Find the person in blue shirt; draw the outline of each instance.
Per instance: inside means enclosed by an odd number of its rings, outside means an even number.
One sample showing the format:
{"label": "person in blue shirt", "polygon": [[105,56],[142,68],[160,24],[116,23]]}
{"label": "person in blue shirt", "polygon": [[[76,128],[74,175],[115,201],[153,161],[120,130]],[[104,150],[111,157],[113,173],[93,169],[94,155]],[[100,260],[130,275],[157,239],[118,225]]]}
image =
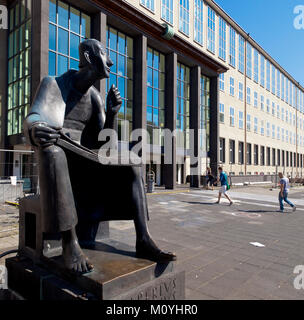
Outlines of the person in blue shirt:
{"label": "person in blue shirt", "polygon": [[217,204],[220,203],[221,195],[223,194],[228,200],[230,204],[228,205],[232,205],[233,203],[233,202],[227,194],[227,190],[228,180],[227,174],[224,172],[222,167],[220,167],[218,168],[220,175],[219,179],[221,183],[221,186],[219,190],[218,201],[216,202]]}
{"label": "person in blue shirt", "polygon": [[280,206],[280,212],[284,212],[284,205],[283,201],[284,201],[292,207],[293,213],[296,209],[296,206],[291,202],[288,199],[288,194],[290,186],[289,183],[289,179],[283,176],[284,175],[280,172],[278,173],[280,180],[279,184],[280,184],[279,200]]}

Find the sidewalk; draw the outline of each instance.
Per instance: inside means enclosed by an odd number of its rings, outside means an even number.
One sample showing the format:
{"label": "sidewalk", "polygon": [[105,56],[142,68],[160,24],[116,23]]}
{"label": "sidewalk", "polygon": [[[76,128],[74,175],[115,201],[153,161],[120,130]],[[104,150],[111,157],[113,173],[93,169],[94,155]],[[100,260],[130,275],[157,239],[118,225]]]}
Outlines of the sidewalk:
{"label": "sidewalk", "polygon": [[[220,205],[215,205],[218,191],[210,191],[185,188],[181,187],[168,193],[157,188],[154,193],[147,196],[150,216],[149,227],[152,237],[162,249],[177,252],[176,270],[186,270],[186,298],[203,300],[224,299],[304,299],[304,290],[296,290],[293,284],[296,276],[293,272],[296,265],[304,265],[304,234],[303,230],[304,220],[304,188],[293,188],[290,193],[290,198],[297,206],[297,212],[293,214],[288,206],[284,214],[278,212],[277,190],[253,187],[232,189],[230,193],[235,203],[231,208],[225,198]],[[135,233],[133,221],[110,221],[110,237],[133,246],[135,251]],[[0,252],[7,250],[17,245],[17,234],[0,238]],[[265,247],[255,247],[251,242],[261,243]]]}

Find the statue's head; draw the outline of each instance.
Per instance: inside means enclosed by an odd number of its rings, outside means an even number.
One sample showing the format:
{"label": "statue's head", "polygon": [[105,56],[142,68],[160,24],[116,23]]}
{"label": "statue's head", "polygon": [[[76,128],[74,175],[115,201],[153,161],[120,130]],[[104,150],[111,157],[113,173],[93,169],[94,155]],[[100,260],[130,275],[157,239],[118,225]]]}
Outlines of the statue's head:
{"label": "statue's head", "polygon": [[80,60],[79,67],[80,69],[84,68],[88,68],[93,70],[97,75],[101,79],[105,78],[109,78],[110,68],[113,64],[104,47],[98,40],[92,39],[88,39],[80,43],[79,48],[79,56]]}

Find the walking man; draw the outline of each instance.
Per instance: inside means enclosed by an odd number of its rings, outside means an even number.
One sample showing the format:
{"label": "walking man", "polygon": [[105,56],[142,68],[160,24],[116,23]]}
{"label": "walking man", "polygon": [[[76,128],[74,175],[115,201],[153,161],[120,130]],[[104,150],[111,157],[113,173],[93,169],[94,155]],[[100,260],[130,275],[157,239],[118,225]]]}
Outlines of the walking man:
{"label": "walking man", "polygon": [[284,205],[283,201],[284,201],[290,205],[292,208],[293,213],[296,210],[296,206],[291,202],[288,199],[288,194],[290,186],[289,184],[289,180],[286,176],[285,178],[281,172],[279,172],[280,184],[279,202],[280,204],[280,212],[284,212]]}
{"label": "walking man", "polygon": [[224,172],[222,167],[219,167],[218,169],[220,174],[220,178],[219,179],[221,183],[221,188],[219,190],[218,201],[215,203],[219,204],[220,202],[221,196],[222,194],[227,198],[230,203],[229,205],[232,205],[233,203],[233,202],[227,194],[228,178],[226,173]]}

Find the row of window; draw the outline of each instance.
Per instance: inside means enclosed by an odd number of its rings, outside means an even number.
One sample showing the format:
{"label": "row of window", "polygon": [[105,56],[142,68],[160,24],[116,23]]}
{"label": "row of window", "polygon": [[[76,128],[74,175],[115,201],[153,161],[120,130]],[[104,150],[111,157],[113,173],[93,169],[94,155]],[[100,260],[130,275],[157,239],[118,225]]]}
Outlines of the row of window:
{"label": "row of window", "polygon": [[[226,159],[227,147],[225,138],[220,138],[220,162],[222,163],[237,164],[244,165],[245,161],[247,165],[273,166],[292,167],[298,167],[303,166],[303,160],[304,155],[297,153],[286,151],[279,149],[272,148],[249,143],[246,144],[246,151],[244,142],[238,140],[238,150],[236,150],[236,140],[229,140],[228,150],[229,158],[230,159]],[[238,158],[236,161],[236,154],[238,151]],[[246,159],[245,158],[245,151],[246,153]]]}
{"label": "row of window", "polygon": [[[226,22],[220,15],[218,18],[218,33],[216,36],[216,15],[213,9],[207,6],[207,49],[215,54],[216,42],[218,40],[218,56],[223,60],[228,62],[232,67],[236,68],[236,57],[238,56],[238,69],[241,73],[245,73],[246,68],[246,75],[257,83],[264,87],[275,95],[304,114],[304,93],[300,90],[265,57],[239,34],[238,37],[235,30],[230,26]],[[203,16],[204,4],[203,0],[194,0],[194,40],[203,46],[203,31],[204,25]],[[189,36],[189,25],[190,19],[189,4],[189,0],[179,0],[179,30]],[[169,23],[173,25],[173,0],[161,0],[161,17]],[[153,11],[155,7],[154,0],[140,0],[141,4]],[[227,26],[229,34],[229,49],[227,46]],[[238,38],[238,55],[236,53],[236,41]],[[246,47],[246,67],[245,65],[245,45]],[[266,84],[265,81],[265,71],[266,73]]]}
{"label": "row of window", "polygon": [[[274,139],[280,140],[284,142],[296,145],[296,134],[286,129],[279,126],[276,127],[273,123],[271,126],[270,122],[266,122],[265,120],[260,120],[260,133],[263,137],[265,135]],[[247,114],[246,121],[246,130],[249,131],[253,130],[254,133],[259,133],[259,120],[257,117],[253,117],[249,114]],[[229,118],[230,126],[233,127],[235,126],[236,118],[235,109],[232,107],[230,107],[229,112]],[[238,117],[238,129],[244,129],[244,112],[239,110]],[[225,106],[220,102],[219,109],[219,121],[223,123],[224,121],[224,112]],[[297,145],[304,148],[304,136],[297,134]],[[266,124],[266,133],[265,130],[265,122]]]}
{"label": "row of window", "polygon": [[[283,121],[289,122],[290,124],[295,126],[295,114],[290,111],[286,110],[278,105],[276,106],[273,101],[270,107],[270,99],[266,98],[266,106],[265,103],[264,95],[260,95],[260,110],[270,113]],[[247,104],[251,105],[253,103],[254,108],[258,108],[259,104],[258,94],[255,90],[253,93],[253,101],[251,95],[251,88],[247,86],[246,93],[246,100]],[[232,77],[230,77],[229,88],[229,93],[231,96],[235,96],[235,79]],[[238,99],[243,102],[244,96],[244,86],[242,82],[239,82],[238,91]],[[219,87],[221,91],[225,91],[225,87],[224,74],[221,74],[219,78],[220,78],[219,83]],[[304,130],[304,119],[298,117],[298,127]],[[290,115],[289,120],[288,119],[288,114]],[[292,115],[294,119],[292,122]],[[284,115],[286,111],[286,116]]]}

